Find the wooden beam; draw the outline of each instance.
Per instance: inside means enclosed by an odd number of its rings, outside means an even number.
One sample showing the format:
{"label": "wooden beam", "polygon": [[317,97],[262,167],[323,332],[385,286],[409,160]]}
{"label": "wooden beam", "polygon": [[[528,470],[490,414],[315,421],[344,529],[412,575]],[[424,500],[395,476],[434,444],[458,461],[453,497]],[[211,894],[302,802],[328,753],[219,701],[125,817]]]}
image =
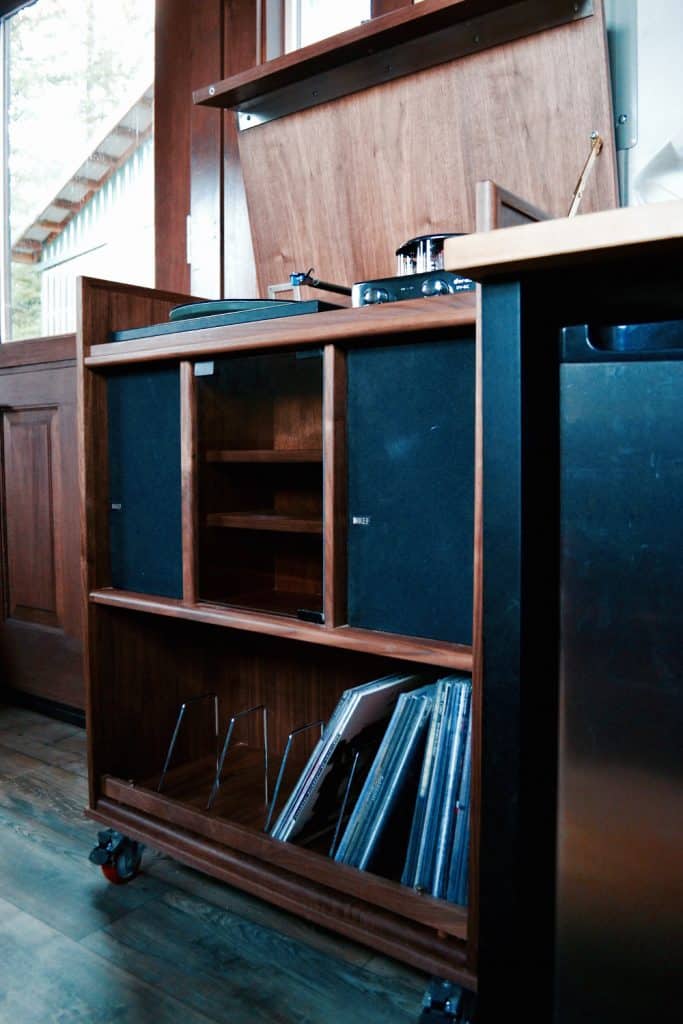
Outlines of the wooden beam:
{"label": "wooden beam", "polygon": [[79,175],[72,176],[71,182],[82,186],[90,190],[97,190],[105,179],[95,179]]}
{"label": "wooden beam", "polygon": [[39,219],[36,223],[37,227],[53,232],[59,232],[69,223],[69,218],[66,218],[61,221],[54,221],[46,219]]}
{"label": "wooden beam", "polygon": [[73,213],[77,212],[81,207],[80,203],[60,198],[56,198],[51,201],[49,205],[58,209],[63,209]]}

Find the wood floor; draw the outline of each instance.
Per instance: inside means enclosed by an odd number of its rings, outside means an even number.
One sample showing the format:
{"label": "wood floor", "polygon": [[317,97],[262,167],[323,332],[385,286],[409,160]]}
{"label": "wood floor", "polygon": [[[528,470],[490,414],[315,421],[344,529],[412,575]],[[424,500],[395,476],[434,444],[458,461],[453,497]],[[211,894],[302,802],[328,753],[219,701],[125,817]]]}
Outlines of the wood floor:
{"label": "wood floor", "polygon": [[168,1022],[238,1024],[401,1024],[417,1021],[428,978],[316,928],[147,849],[141,874],[131,885],[111,886],[86,858],[96,839],[96,827],[81,814],[86,800],[85,739],[83,731],[26,710],[0,706],[0,1022],[10,1024],[164,1024]]}

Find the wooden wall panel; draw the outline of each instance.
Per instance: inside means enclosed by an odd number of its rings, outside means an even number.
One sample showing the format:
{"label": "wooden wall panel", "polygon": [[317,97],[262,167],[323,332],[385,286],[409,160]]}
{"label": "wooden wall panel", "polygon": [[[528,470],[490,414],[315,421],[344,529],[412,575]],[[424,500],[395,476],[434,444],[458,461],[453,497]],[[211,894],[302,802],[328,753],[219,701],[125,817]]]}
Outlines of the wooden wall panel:
{"label": "wooden wall panel", "polygon": [[156,286],[161,288],[188,292],[190,285],[190,269],[187,261],[186,234],[186,218],[190,211],[190,119],[192,108],[188,45],[192,12],[195,5],[182,0],[158,0],[156,7],[155,68],[155,220]]}
{"label": "wooden wall panel", "polygon": [[8,574],[7,579],[7,605],[9,616],[45,625],[60,626],[57,604],[56,582],[55,505],[61,504],[59,497],[60,481],[58,472],[53,473],[53,462],[59,458],[59,432],[58,409],[53,406],[6,412],[3,417],[4,489],[4,503]]}
{"label": "wooden wall panel", "polygon": [[[258,296],[256,270],[243,173],[240,161],[235,113],[229,111],[221,115],[214,111],[214,118],[224,121],[224,295],[236,298]],[[229,76],[252,67],[257,61],[257,0],[233,0],[225,6],[224,76]]]}
{"label": "wooden wall panel", "polygon": [[[157,7],[155,75],[155,175],[156,283],[159,288],[193,292],[214,298],[221,296],[250,297],[257,295],[253,250],[234,117],[193,106],[192,90],[256,64],[257,42],[257,0],[196,0],[191,5],[183,0],[159,0]],[[190,262],[188,258],[187,216],[191,214]]]}
{"label": "wooden wall panel", "polygon": [[[191,92],[186,101],[191,105],[190,126],[191,167],[190,190],[191,233],[190,244],[191,266],[190,282],[191,290],[211,298],[223,296],[223,117],[207,117],[207,111],[192,104]],[[190,30],[190,90],[222,76],[223,71],[223,42],[224,0],[202,0],[191,5],[192,11]]]}
{"label": "wooden wall panel", "polygon": [[35,364],[31,350],[3,353],[6,365],[0,369],[0,418],[2,422],[2,491],[0,505],[0,530],[4,542],[0,579],[3,599],[0,626],[0,672],[4,686],[80,709],[85,705],[82,666],[79,554],[80,541],[77,472],[75,344],[73,336],[38,343],[44,362]]}
{"label": "wooden wall panel", "polygon": [[615,207],[618,203],[606,42],[602,9],[598,2],[594,16],[461,59],[243,132],[239,136],[261,292],[272,282],[286,280],[290,272],[313,265],[321,278],[345,283],[394,273],[394,248],[413,235],[439,231],[473,231],[475,226],[475,181],[490,178],[556,216],[566,215],[576,181],[589,152],[591,130],[598,130],[606,141],[584,199],[584,211]]}

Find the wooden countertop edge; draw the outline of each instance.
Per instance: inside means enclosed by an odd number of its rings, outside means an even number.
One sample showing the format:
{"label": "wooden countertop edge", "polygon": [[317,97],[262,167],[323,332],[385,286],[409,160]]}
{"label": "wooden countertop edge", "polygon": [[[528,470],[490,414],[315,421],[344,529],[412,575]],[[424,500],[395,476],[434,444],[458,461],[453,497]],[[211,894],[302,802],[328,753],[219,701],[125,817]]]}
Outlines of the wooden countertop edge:
{"label": "wooden countertop edge", "polygon": [[107,343],[94,346],[84,362],[87,367],[95,367],[170,358],[200,358],[226,351],[238,351],[318,345],[334,341],[374,338],[384,335],[393,336],[421,329],[435,330],[443,328],[474,327],[476,320],[476,300],[474,291],[457,294],[353,308],[348,308],[232,326],[216,327],[129,341]]}
{"label": "wooden countertop edge", "polygon": [[549,269],[588,260],[593,256],[611,256],[617,259],[637,256],[641,251],[650,253],[658,247],[669,249],[678,242],[683,246],[683,199],[670,202],[645,205],[581,215],[571,219],[564,218],[447,239],[444,248],[445,267],[478,280]]}

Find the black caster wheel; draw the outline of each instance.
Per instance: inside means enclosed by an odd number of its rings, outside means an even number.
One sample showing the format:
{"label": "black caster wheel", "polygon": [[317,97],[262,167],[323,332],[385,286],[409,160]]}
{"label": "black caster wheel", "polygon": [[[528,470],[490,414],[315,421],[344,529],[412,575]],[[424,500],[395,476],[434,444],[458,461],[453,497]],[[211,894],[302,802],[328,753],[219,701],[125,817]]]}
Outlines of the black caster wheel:
{"label": "black caster wheel", "polygon": [[124,884],[134,879],[139,873],[144,846],[111,829],[98,832],[98,844],[90,853],[89,860],[99,866],[107,880],[113,884]]}

